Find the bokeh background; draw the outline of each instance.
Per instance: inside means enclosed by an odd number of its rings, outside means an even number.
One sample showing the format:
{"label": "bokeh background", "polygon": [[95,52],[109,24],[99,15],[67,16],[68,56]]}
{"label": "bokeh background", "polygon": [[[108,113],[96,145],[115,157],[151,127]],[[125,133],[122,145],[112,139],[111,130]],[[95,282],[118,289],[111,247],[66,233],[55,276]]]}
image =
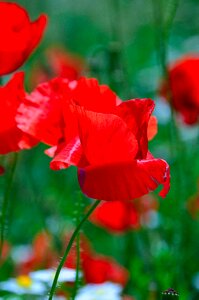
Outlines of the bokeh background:
{"label": "bokeh background", "polygon": [[[39,0],[29,1],[20,1],[11,1],[19,4],[26,8],[33,20],[44,11],[48,16],[48,28],[40,45],[22,68],[26,73],[26,89],[31,91],[39,76],[38,70],[41,66],[45,69],[49,68],[49,59],[46,54],[49,48],[62,47],[66,52],[76,56],[84,65],[84,74],[90,77],[95,77],[102,83],[109,84],[121,99],[142,98],[153,98],[156,103],[155,115],[158,119],[158,133],[148,146],[155,157],[161,157],[168,161],[171,167],[171,189],[166,199],[161,199],[155,194],[158,208],[151,213],[147,222],[141,222],[140,228],[119,234],[113,234],[88,222],[82,230],[91,242],[96,252],[113,257],[120,263],[128,268],[130,275],[130,280],[124,291],[139,300],[160,300],[160,292],[171,286],[179,291],[181,300],[196,300],[199,296],[199,262],[198,258],[199,246],[199,192],[198,187],[199,159],[198,155],[199,128],[195,126],[185,126],[177,116],[176,119],[178,139],[174,133],[169,105],[158,95],[159,87],[163,77],[158,41],[164,21],[172,14],[174,1],[124,0],[102,0],[98,1],[88,0]],[[6,239],[13,248],[22,245],[30,245],[37,233],[47,229],[52,235],[58,248],[60,239],[64,231],[70,232],[75,227],[77,210],[77,198],[82,197],[82,213],[89,202],[79,191],[76,175],[76,169],[72,167],[68,169],[56,172],[49,169],[50,158],[44,154],[45,146],[39,145],[31,150],[20,152],[7,216]],[[199,0],[180,0],[175,17],[169,31],[169,38],[166,43],[168,63],[188,53],[199,53]],[[11,255],[1,268],[0,279],[4,280],[14,275]],[[9,166],[12,155],[1,158],[5,165]],[[5,183],[5,177],[0,177],[1,192]],[[114,211],[109,217],[114,219]],[[8,81],[8,76],[2,80]]]}

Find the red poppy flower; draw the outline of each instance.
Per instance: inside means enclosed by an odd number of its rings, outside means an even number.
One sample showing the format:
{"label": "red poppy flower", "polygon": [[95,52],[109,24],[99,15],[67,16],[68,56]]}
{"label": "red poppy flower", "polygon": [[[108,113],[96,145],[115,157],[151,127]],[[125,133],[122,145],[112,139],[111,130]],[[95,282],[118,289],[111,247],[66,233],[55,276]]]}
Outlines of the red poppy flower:
{"label": "red poppy flower", "polygon": [[0,50],[0,75],[4,75],[12,72],[20,67],[25,61],[38,44],[43,34],[46,24],[47,19],[45,15],[41,15],[35,22],[31,22],[27,13],[24,9],[17,4],[13,3],[5,2],[0,2],[0,37],[1,41]]}
{"label": "red poppy flower", "polygon": [[10,152],[17,151],[23,149],[28,149],[36,144],[36,140],[31,136],[21,131],[17,126],[15,119],[18,107],[21,101],[25,95],[23,88],[23,80],[24,76],[23,72],[18,72],[20,73],[16,73],[6,85],[0,88],[0,101],[1,105],[0,116],[1,121],[0,132],[0,141],[1,139],[0,148],[0,154],[5,154]]}
{"label": "red poppy flower", "polygon": [[163,184],[164,188],[160,193],[161,196],[166,196],[169,188],[169,168],[166,162],[160,159],[155,159],[147,154],[148,149],[147,144],[147,128],[148,122],[153,105],[151,100],[146,99],[144,100],[131,100],[120,104],[117,108],[118,115],[95,113],[82,108],[76,107],[78,122],[80,130],[79,134],[85,157],[89,163],[83,168],[79,169],[78,175],[80,186],[83,192],[92,198],[115,201],[130,200],[144,195],[157,188],[159,184]]}
{"label": "red poppy flower", "polygon": [[31,86],[34,87],[41,83],[46,81],[54,77],[60,77],[68,79],[70,81],[77,80],[86,69],[86,66],[83,60],[78,56],[74,55],[60,47],[51,47],[46,50],[44,54],[43,61],[35,66],[32,71],[30,80],[31,82]]}
{"label": "red poppy flower", "polygon": [[[92,255],[93,252],[90,244],[86,236],[82,234],[80,234],[80,265],[85,258]],[[64,264],[65,267],[72,269],[76,269],[77,261],[77,246],[76,241],[74,241],[66,260]],[[63,253],[61,253],[62,256],[65,250],[65,246],[68,244],[71,237],[71,234],[67,234],[64,239],[63,242]]]}
{"label": "red poppy flower", "polygon": [[49,268],[55,265],[57,260],[57,255],[54,250],[52,246],[52,239],[50,235],[46,233],[42,232],[41,232],[39,233],[38,233],[33,242],[32,252],[31,252],[29,257],[17,266],[17,273],[20,274],[27,274],[32,271],[36,270],[40,268]]}
{"label": "red poppy flower", "polygon": [[[54,81],[59,82],[59,87],[56,91],[52,86],[53,81],[39,86],[34,93],[32,93],[26,102],[19,109],[20,114],[17,118],[19,128],[54,147],[50,151],[50,155],[56,155],[51,163],[51,168],[56,169],[66,168],[70,165],[74,165],[79,168],[78,175],[80,186],[83,192],[92,198],[115,201],[118,200],[130,200],[139,197],[156,189],[161,184],[165,185],[160,195],[164,197],[167,193],[169,188],[169,168],[167,163],[163,160],[154,158],[148,151],[148,140],[147,133],[149,120],[154,107],[153,101],[149,99],[135,99],[124,102],[118,101],[117,97],[107,86],[98,84],[97,80],[82,78],[76,82],[68,83],[62,79],[57,79]],[[49,132],[53,132],[53,129],[55,133],[53,134],[54,140],[48,139]],[[49,92],[45,93],[41,92],[44,85]]]}
{"label": "red poppy flower", "polygon": [[184,122],[189,125],[192,125],[198,122],[199,118],[199,88],[198,84],[199,70],[199,55],[188,56],[184,57],[172,64],[169,68],[169,73],[170,87],[166,81],[163,82],[160,91],[161,95],[167,98],[168,93],[171,88],[172,100],[172,105],[175,110],[180,113],[183,118]]}
{"label": "red poppy flower", "polygon": [[82,263],[82,267],[86,283],[102,283],[108,281],[109,281],[121,284],[123,286],[125,286],[128,280],[129,275],[127,270],[126,269],[111,258],[95,254],[93,255],[88,257],[84,259]]}
{"label": "red poppy flower", "polygon": [[[68,105],[63,108],[65,115],[66,124],[72,124],[74,134],[73,138],[69,138],[69,134],[65,131],[65,140],[70,140],[57,151],[55,157],[51,163],[51,168],[56,169],[67,167],[69,163],[79,167],[79,180],[80,186],[84,193],[93,198],[104,200],[128,200],[136,198],[148,193],[150,191],[156,189],[159,184],[163,184],[166,186],[160,194],[163,198],[167,193],[169,188],[169,169],[166,162],[148,155],[148,148],[147,131],[149,118],[154,106],[152,101],[148,99],[140,100],[131,100],[117,105],[117,97],[107,89],[106,95],[100,94],[100,98],[96,91],[91,88],[89,93],[88,85],[89,81],[87,79],[87,91],[83,87],[84,82],[82,79],[79,89],[74,88],[73,94],[73,98],[77,104]],[[72,127],[68,126],[68,130]]]}
{"label": "red poppy flower", "polygon": [[[67,106],[71,103],[71,99],[75,99],[78,104],[83,105],[92,110],[106,112],[111,111],[116,107],[117,97],[106,85],[99,85],[96,79],[90,79],[82,78],[78,81],[70,82],[66,79],[56,78],[44,83],[40,84],[31,94],[26,96],[23,102],[18,109],[17,122],[20,129],[30,134],[41,141],[54,147],[46,151],[49,156],[53,157],[56,152],[56,156],[52,164],[53,169],[58,169],[69,166],[68,164],[78,165],[78,162],[81,158],[81,145],[78,136],[78,129],[75,123],[73,122],[68,123],[67,118],[71,118],[71,114],[67,115],[68,113]],[[67,151],[70,151],[70,159],[69,156]],[[67,140],[66,142],[65,136],[67,136]],[[81,93],[83,89],[84,94]]]}
{"label": "red poppy flower", "polygon": [[[97,207],[90,217],[90,221],[98,226],[102,227],[109,231],[113,233],[121,233],[127,231],[125,230],[139,229],[142,222],[146,223],[150,222],[150,211],[156,211],[158,207],[156,199],[151,196],[147,195],[133,201],[123,202],[121,201],[103,202]],[[110,216],[114,211],[114,218],[110,218]]]}
{"label": "red poppy flower", "polygon": [[[133,202],[111,201],[113,202],[101,202],[101,203],[95,210],[92,214],[90,218],[90,221],[98,226],[102,227],[106,229],[111,232],[117,233],[121,233],[127,230],[132,229],[136,229],[140,227],[139,216],[139,214]],[[110,217],[113,212],[114,212],[114,218]]]}
{"label": "red poppy flower", "polygon": [[[129,276],[128,272],[124,267],[120,265],[112,258],[100,255],[94,252],[87,238],[82,234],[80,236],[80,268],[82,269],[86,283],[102,283],[108,281],[110,281],[122,284],[124,287],[127,282]],[[66,260],[64,266],[70,268],[75,269],[76,267],[77,259],[76,242],[74,242],[72,247]],[[71,235],[67,236],[64,240],[65,245],[65,239],[68,244],[70,236]]]}
{"label": "red poppy flower", "polygon": [[2,256],[0,262],[0,266],[6,261],[10,254],[11,247],[9,243],[6,241],[4,241],[2,251]]}
{"label": "red poppy flower", "polygon": [[79,78],[81,73],[85,68],[85,66],[83,60],[79,57],[74,55],[63,49],[59,47],[53,47],[48,49],[46,53],[47,59],[49,62],[50,66],[53,71],[54,75],[69,79],[71,82],[71,80],[75,80]]}

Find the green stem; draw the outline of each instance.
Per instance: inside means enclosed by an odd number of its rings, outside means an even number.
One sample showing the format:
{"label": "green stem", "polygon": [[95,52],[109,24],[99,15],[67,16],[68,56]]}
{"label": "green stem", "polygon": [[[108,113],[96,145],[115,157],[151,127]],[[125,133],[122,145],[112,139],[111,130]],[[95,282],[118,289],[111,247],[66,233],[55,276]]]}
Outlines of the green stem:
{"label": "green stem", "polygon": [[[173,0],[169,16],[164,24],[164,12],[165,10],[162,4],[162,0],[153,0],[153,8],[154,14],[155,26],[157,30],[157,44],[158,54],[162,71],[162,75],[163,75],[168,85],[167,99],[170,106],[171,111],[171,115],[170,132],[171,141],[170,145],[172,154],[175,159],[179,156],[177,155],[182,152],[181,149],[182,143],[180,139],[178,129],[176,125],[175,119],[175,115],[172,103],[173,101],[171,86],[167,64],[168,64],[168,44],[169,34],[176,14],[178,6],[179,0]],[[181,162],[178,162],[178,166],[179,178],[181,177]]]}
{"label": "green stem", "polygon": [[182,266],[179,255],[175,255],[182,249],[183,241],[183,237],[182,233],[183,231],[184,217],[183,210],[179,211],[180,204],[185,197],[186,193],[185,192],[186,186],[183,181],[183,178],[185,171],[182,163],[185,159],[185,148],[183,142],[180,137],[177,125],[175,121],[175,113],[173,107],[173,98],[170,79],[168,67],[168,42],[169,36],[174,19],[178,8],[179,0],[175,0],[171,1],[172,5],[167,19],[164,23],[165,9],[162,0],[153,0],[154,11],[154,15],[155,23],[157,31],[157,47],[161,65],[162,73],[168,85],[167,99],[170,106],[171,111],[170,134],[170,142],[171,154],[175,163],[172,169],[173,171],[176,164],[176,172],[174,188],[175,200],[175,210],[173,206],[172,214],[175,213],[174,218],[176,217],[176,209],[179,213],[180,220],[175,225],[175,230],[174,234],[172,238],[172,248],[171,246],[172,253],[175,258],[175,263],[170,264],[177,269],[180,275],[177,277],[178,282],[184,280],[184,272],[180,272]]}
{"label": "green stem", "polygon": [[59,276],[59,275],[64,264],[66,260],[68,254],[71,248],[74,241],[85,222],[98,205],[99,205],[100,201],[96,200],[90,208],[76,228],[66,248],[63,256],[60,262],[56,271],[56,272],[50,292],[49,299],[50,300],[52,300],[55,292]]}
{"label": "green stem", "polygon": [[4,241],[5,231],[5,224],[6,216],[8,205],[9,200],[12,186],[14,175],[17,163],[17,157],[18,157],[17,153],[14,153],[14,155],[12,163],[7,180],[3,198],[1,214],[0,219],[1,232],[0,233],[0,259],[1,261]]}
{"label": "green stem", "polygon": [[[76,295],[79,285],[79,277],[80,259],[80,232],[78,232],[76,239],[76,253],[77,257],[76,264],[76,272],[75,283],[72,296],[72,300],[75,300]],[[78,195],[77,208],[76,226],[78,226],[78,225],[80,221],[81,212],[80,210],[81,206],[81,202],[82,198],[81,195]]]}
{"label": "green stem", "polygon": [[76,271],[75,284],[73,292],[72,300],[75,300],[76,295],[79,285],[79,276],[80,260],[80,233],[77,234],[76,243],[76,252],[77,256],[76,267]]}
{"label": "green stem", "polygon": [[[109,57],[109,71],[108,69],[109,77],[109,83],[111,87],[115,92],[120,93],[122,92],[123,96],[128,98],[130,95],[128,80],[127,67],[124,55],[124,33],[122,21],[123,19],[121,1],[119,0],[110,0],[109,6],[111,25],[110,23],[111,35],[111,41],[109,45],[108,53]],[[120,26],[118,26],[118,20],[120,20]]]}

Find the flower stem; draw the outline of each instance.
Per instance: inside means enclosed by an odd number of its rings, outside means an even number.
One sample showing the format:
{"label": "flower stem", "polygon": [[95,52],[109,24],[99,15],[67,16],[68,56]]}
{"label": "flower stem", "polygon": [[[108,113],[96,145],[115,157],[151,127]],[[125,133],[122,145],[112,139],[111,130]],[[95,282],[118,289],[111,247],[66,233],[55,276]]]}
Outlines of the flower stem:
{"label": "flower stem", "polygon": [[[72,300],[75,300],[76,295],[79,285],[79,277],[80,259],[80,232],[78,232],[76,239],[76,257],[77,255],[76,264],[76,272],[75,283],[72,296]],[[77,206],[77,214],[76,221],[76,225],[77,227],[80,221],[81,211],[80,212],[81,202],[82,198],[81,195],[78,195]]]}
{"label": "flower stem", "polygon": [[[170,79],[168,68],[168,44],[169,34],[171,30],[174,19],[178,8],[179,0],[173,0],[170,7],[169,14],[165,21],[165,9],[163,6],[162,0],[152,0],[153,3],[154,21],[156,29],[157,38],[157,50],[163,77],[164,77],[168,85],[167,98],[171,111],[170,134],[170,145],[171,151],[174,161],[176,160],[178,167],[178,179],[180,184],[182,170],[181,169],[181,161],[184,159],[181,157],[178,159],[178,154],[182,155],[182,149],[183,147],[175,120],[175,115],[173,107],[173,98]],[[179,195],[179,189],[176,194]],[[183,189],[182,185],[180,189]]]}
{"label": "flower stem", "polygon": [[76,271],[75,284],[72,297],[72,300],[75,300],[76,295],[79,284],[79,276],[80,260],[80,233],[78,232],[76,239],[76,250],[77,256],[76,267]]}
{"label": "flower stem", "polygon": [[64,264],[66,260],[68,254],[71,248],[74,241],[85,222],[98,205],[99,205],[100,201],[96,200],[92,205],[88,211],[82,219],[76,228],[66,248],[63,256],[60,262],[56,271],[56,272],[50,292],[49,299],[50,300],[52,300],[55,292],[59,275]]}
{"label": "flower stem", "polygon": [[[125,59],[124,46],[125,43],[124,38],[124,27],[122,22],[123,18],[121,2],[120,0],[109,0],[110,21],[111,39],[108,50],[108,58],[109,64],[108,69],[109,79],[109,83],[112,89],[117,93],[122,93],[126,99],[130,96],[128,80],[127,67]],[[120,26],[118,26],[118,20],[120,20]]]}
{"label": "flower stem", "polygon": [[7,179],[5,188],[4,193],[3,201],[2,204],[2,208],[0,218],[0,225],[1,229],[0,234],[0,259],[1,261],[4,241],[5,231],[5,222],[8,205],[9,200],[12,186],[14,176],[17,163],[17,159],[18,155],[17,153],[14,153],[13,159],[11,165],[11,167],[9,171],[9,175]]}

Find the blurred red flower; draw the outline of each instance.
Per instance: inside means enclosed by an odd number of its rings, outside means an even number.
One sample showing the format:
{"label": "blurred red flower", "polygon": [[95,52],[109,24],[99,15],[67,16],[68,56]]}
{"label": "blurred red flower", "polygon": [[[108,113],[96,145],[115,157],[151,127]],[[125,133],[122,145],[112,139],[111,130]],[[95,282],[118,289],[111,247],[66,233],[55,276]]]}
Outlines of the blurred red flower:
{"label": "blurred red flower", "polygon": [[99,85],[96,79],[81,78],[80,80],[68,83],[63,79],[58,78],[38,86],[34,92],[28,96],[19,109],[17,120],[19,128],[53,147],[48,153],[55,158],[51,163],[51,169],[59,169],[74,165],[78,167],[78,178],[81,189],[87,196],[101,200],[131,200],[155,190],[161,183],[164,187],[160,195],[165,197],[169,189],[169,165],[163,160],[154,158],[148,151],[148,140],[147,133],[149,120],[154,107],[153,101],[149,99],[134,99],[123,102],[105,85]]}
{"label": "blurred red flower", "polygon": [[2,166],[0,166],[0,175],[3,175],[5,172],[5,168]]}
{"label": "blurred red flower", "polygon": [[91,255],[93,256],[89,256],[84,259],[82,263],[82,266],[86,283],[102,283],[108,281],[109,281],[121,284],[124,287],[127,283],[129,275],[127,270],[122,266],[117,263],[114,259],[107,257],[95,254]]}
{"label": "blurred red flower", "polygon": [[22,7],[15,3],[4,2],[0,2],[0,37],[1,41],[0,50],[0,76],[10,73],[19,68],[25,61],[38,44],[42,36],[47,23],[47,19],[45,15],[41,15],[35,22],[31,22],[27,13]]}
{"label": "blurred red flower", "polygon": [[24,98],[25,94],[23,87],[24,72],[19,72],[15,74],[5,86],[0,87],[0,101],[1,105],[0,116],[1,121],[0,132],[0,137],[1,141],[0,148],[0,154],[5,154],[11,152],[30,148],[38,142],[34,138],[27,133],[22,132],[17,126],[15,119],[18,107],[22,99]]}
{"label": "blurred red flower", "polygon": [[199,192],[197,192],[194,196],[190,197],[187,202],[187,209],[188,211],[195,220],[198,217],[199,213]]}
{"label": "blurred red flower", "polygon": [[0,267],[1,265],[2,264],[3,264],[9,256],[10,254],[11,248],[10,244],[6,241],[4,241],[2,251],[2,256],[0,260]]}
{"label": "blurred red flower", "polygon": [[[113,201],[111,202],[101,202],[101,203],[95,210],[90,217],[90,221],[98,226],[102,227],[106,229],[111,232],[117,233],[121,233],[127,230],[132,229],[138,229],[140,226],[139,219],[139,215],[135,207],[134,202],[129,202]],[[109,217],[111,216],[114,211],[114,217]]]}
{"label": "blurred red flower", "polygon": [[[151,196],[147,195],[137,199],[132,202],[128,201],[128,202],[115,201],[109,202],[102,202],[94,211],[90,217],[90,221],[98,226],[102,227],[109,231],[113,233],[120,233],[124,232],[128,230],[135,230],[141,228],[142,222],[147,223],[150,221],[150,216],[149,212],[157,210],[158,206],[156,199]],[[114,218],[110,218],[110,216],[114,211]]]}
{"label": "blurred red flower", "polygon": [[48,80],[54,77],[60,77],[68,79],[70,81],[77,80],[83,72],[87,69],[84,61],[78,56],[73,54],[59,46],[54,46],[49,48],[44,52],[44,56],[42,62],[38,62],[33,68],[31,72],[30,83],[31,81],[31,87],[35,87],[39,84]]}
{"label": "blurred red flower", "polygon": [[39,232],[36,236],[33,242],[32,249],[32,251],[27,259],[20,263],[17,267],[17,273],[20,274],[26,274],[30,273],[30,272],[38,269],[49,268],[55,266],[57,261],[58,256],[53,248],[52,243],[52,238],[49,234],[44,232]]}
{"label": "blurred red flower", "polygon": [[[189,125],[192,125],[198,122],[199,118],[199,87],[198,83],[199,71],[199,55],[191,56],[186,56],[178,60],[169,66],[169,83],[166,81],[163,82],[160,89],[160,94],[167,99],[168,94],[171,92],[171,96],[172,102],[171,104],[176,111],[180,113],[183,118],[184,122]],[[169,92],[170,88],[172,90]]]}
{"label": "blurred red flower", "polygon": [[[111,281],[125,286],[128,280],[129,275],[127,270],[113,259],[112,258],[100,255],[94,252],[87,238],[82,234],[80,236],[80,267],[83,272],[86,283],[102,283],[107,281]],[[77,261],[77,255],[76,242],[74,242],[72,247],[66,260],[64,266],[70,268],[75,269]],[[68,243],[70,236],[71,235],[67,235],[66,242]]]}

